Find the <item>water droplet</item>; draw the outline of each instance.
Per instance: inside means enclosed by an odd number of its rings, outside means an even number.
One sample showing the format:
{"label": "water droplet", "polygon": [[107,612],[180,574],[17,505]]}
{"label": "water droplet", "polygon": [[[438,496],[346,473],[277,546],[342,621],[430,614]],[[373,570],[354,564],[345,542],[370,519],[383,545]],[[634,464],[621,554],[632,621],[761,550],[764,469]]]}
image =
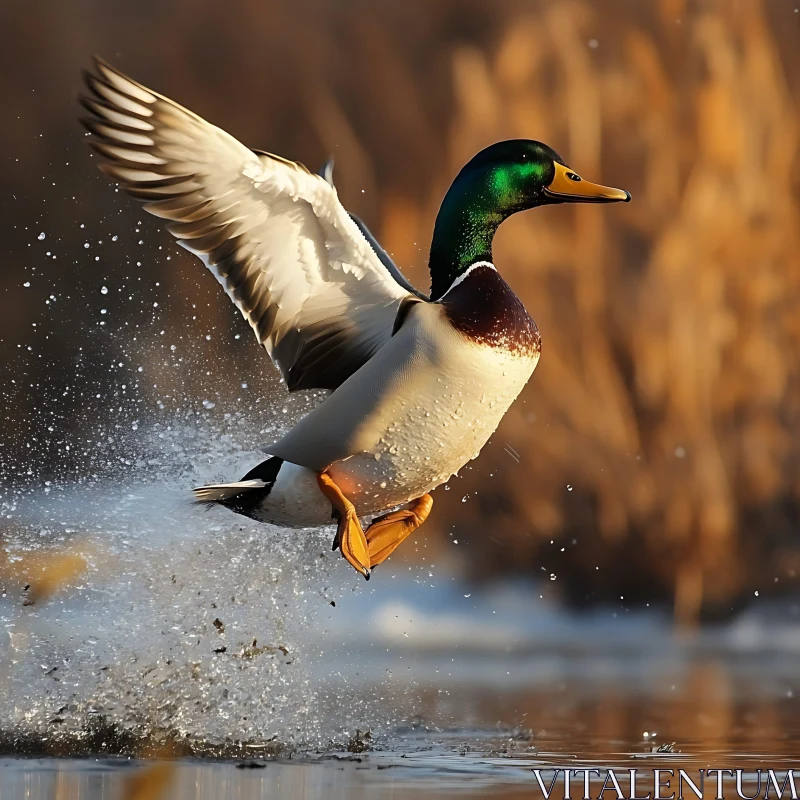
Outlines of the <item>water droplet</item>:
{"label": "water droplet", "polygon": [[567,483],[566,489],[567,487],[567,491],[572,492],[573,490],[573,486],[568,484]]}
{"label": "water droplet", "polygon": [[214,408],[216,404],[213,402],[209,400],[203,400],[202,404],[205,409],[209,410]]}
{"label": "water droplet", "polygon": [[557,578],[557,576],[555,574],[551,573],[550,575],[550,579],[551,581],[555,581]]}
{"label": "water droplet", "polygon": [[46,238],[46,234],[44,232],[40,232],[37,238],[41,241],[45,239]]}
{"label": "water droplet", "polygon": [[23,283],[23,287],[28,288],[32,285],[31,284],[30,281],[27,281]]}
{"label": "water droplet", "polygon": [[108,288],[104,285],[103,285],[100,290],[101,294],[106,295],[108,292]]}

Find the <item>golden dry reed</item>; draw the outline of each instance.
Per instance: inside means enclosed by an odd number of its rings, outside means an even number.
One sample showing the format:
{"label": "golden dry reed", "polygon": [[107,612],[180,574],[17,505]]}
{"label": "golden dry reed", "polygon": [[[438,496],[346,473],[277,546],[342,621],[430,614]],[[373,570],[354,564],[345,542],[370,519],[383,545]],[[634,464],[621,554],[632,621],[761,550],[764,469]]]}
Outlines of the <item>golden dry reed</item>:
{"label": "golden dry reed", "polygon": [[88,568],[90,558],[95,555],[95,547],[77,542],[68,546],[33,550],[23,550],[6,545],[0,536],[0,583],[5,591],[18,591],[23,598],[23,605],[27,606],[48,600],[60,591],[66,591],[76,586]]}

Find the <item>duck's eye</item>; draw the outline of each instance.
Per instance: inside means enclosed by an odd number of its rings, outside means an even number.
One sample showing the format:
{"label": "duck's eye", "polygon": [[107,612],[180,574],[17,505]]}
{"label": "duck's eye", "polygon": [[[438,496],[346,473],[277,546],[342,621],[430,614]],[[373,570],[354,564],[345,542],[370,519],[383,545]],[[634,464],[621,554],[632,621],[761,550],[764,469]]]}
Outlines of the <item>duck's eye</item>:
{"label": "duck's eye", "polygon": [[522,161],[526,161],[528,157],[526,153],[522,153],[520,156],[520,160]]}
{"label": "duck's eye", "polygon": [[567,178],[575,182],[579,182],[582,180],[581,177],[576,174],[572,172],[567,172],[566,175]]}

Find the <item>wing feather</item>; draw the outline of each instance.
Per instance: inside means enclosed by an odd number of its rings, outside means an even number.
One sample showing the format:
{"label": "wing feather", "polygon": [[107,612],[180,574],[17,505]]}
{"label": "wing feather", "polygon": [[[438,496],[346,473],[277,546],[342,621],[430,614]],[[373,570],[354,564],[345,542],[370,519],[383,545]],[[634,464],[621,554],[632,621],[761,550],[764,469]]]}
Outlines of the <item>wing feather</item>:
{"label": "wing feather", "polygon": [[149,213],[166,221],[166,227],[182,247],[198,256],[223,286],[279,368],[290,390],[313,388],[335,389],[389,341],[400,304],[412,294],[398,270],[387,268],[378,246],[344,210],[333,186],[298,163],[270,154],[251,150],[219,128],[97,59],[94,73],[85,74],[90,94],[80,100],[89,114],[81,120],[92,135],[90,144],[105,159],[100,168],[141,202]]}

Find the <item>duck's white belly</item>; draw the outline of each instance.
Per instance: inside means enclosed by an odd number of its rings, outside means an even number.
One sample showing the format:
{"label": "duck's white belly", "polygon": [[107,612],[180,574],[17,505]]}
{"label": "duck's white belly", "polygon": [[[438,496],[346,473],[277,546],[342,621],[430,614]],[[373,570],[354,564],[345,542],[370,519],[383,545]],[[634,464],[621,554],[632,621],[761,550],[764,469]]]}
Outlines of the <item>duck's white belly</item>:
{"label": "duck's white belly", "polygon": [[370,450],[334,464],[329,469],[329,473],[358,509],[368,513],[384,510],[418,497],[445,482],[470,460],[478,455],[529,378],[536,364],[536,359],[524,358],[485,346],[466,343],[464,349],[458,348],[459,359],[452,358],[444,370],[431,370],[424,382],[412,395],[398,399],[380,438]]}
{"label": "duck's white belly", "polygon": [[[308,416],[280,444],[285,445],[276,454],[287,459],[292,448],[301,453],[304,444],[313,448],[313,441],[303,441],[303,423],[318,436],[323,423],[349,425],[347,446],[352,454],[326,463],[328,441],[317,441],[320,461],[306,464],[306,468],[285,464],[261,512],[266,520],[279,524],[302,526],[324,524],[331,520],[331,507],[316,487],[315,471],[325,468],[362,516],[374,514],[412,500],[442,484],[479,453],[531,375],[538,360],[538,351],[521,353],[473,342],[443,323],[425,308],[425,315],[405,336],[425,343],[419,348],[414,341],[398,341],[395,348],[400,356],[390,369],[370,375],[371,361],[352,380]],[[362,409],[353,414],[361,399]],[[376,381],[383,381],[388,385],[376,386]]]}

